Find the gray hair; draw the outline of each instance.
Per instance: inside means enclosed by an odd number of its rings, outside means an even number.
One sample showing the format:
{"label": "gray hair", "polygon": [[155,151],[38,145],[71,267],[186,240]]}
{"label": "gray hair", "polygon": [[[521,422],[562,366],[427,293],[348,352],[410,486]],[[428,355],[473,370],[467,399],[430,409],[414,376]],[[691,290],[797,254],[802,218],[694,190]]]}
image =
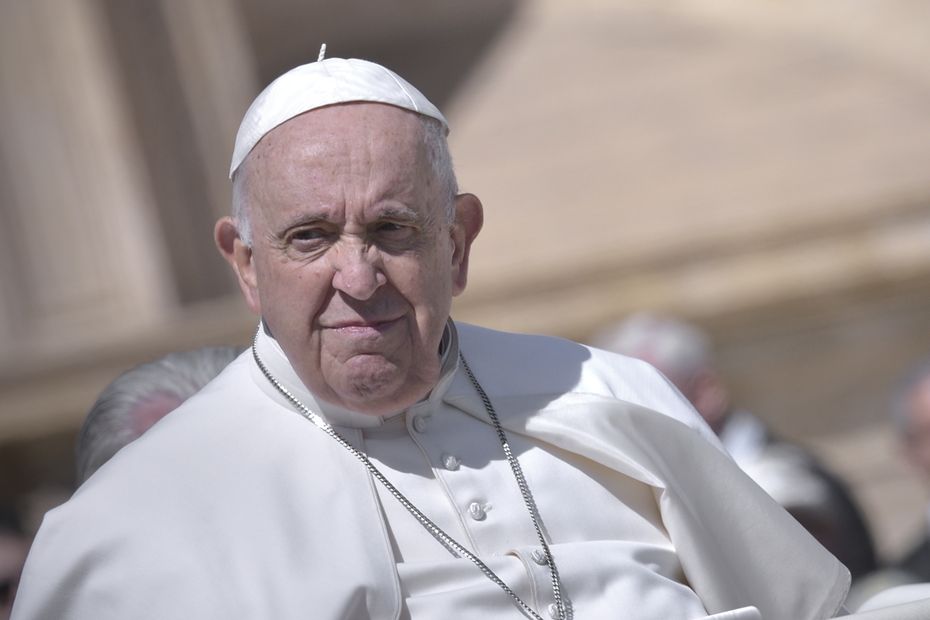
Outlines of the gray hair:
{"label": "gray hair", "polygon": [[82,483],[123,447],[138,438],[146,429],[140,429],[136,419],[139,406],[154,398],[168,396],[183,402],[216,377],[244,349],[230,346],[206,347],[190,351],[171,353],[155,361],[137,366],[121,374],[104,389],[88,413],[78,436],[76,450],[78,485]]}
{"label": "gray hair", "polygon": [[911,367],[895,385],[891,394],[890,406],[892,419],[897,431],[903,436],[910,434],[912,422],[908,402],[915,390],[930,378],[930,359],[926,359]]}
{"label": "gray hair", "polygon": [[[419,115],[423,131],[423,138],[428,163],[439,186],[441,199],[448,223],[453,222],[455,217],[454,200],[459,190],[446,135],[446,128],[437,120],[430,117]],[[252,234],[249,210],[247,181],[249,162],[252,155],[248,155],[232,176],[232,215],[242,241],[247,245],[252,246]]]}
{"label": "gray hair", "polygon": [[597,347],[648,361],[656,367],[678,386],[691,379],[700,371],[713,366],[713,354],[710,338],[695,326],[674,319],[643,313],[634,315],[604,330],[594,337],[593,344]]}

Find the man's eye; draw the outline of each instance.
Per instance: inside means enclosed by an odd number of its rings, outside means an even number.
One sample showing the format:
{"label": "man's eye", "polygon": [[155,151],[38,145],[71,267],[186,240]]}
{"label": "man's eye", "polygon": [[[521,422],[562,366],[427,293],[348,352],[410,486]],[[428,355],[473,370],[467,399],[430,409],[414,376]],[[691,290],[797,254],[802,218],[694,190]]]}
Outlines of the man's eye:
{"label": "man's eye", "polygon": [[321,238],[325,235],[325,231],[318,229],[302,229],[293,233],[291,238],[298,240],[305,240]]}
{"label": "man's eye", "polygon": [[313,249],[318,247],[328,239],[330,232],[322,228],[303,228],[294,231],[288,236],[287,240],[288,244],[300,250]]}
{"label": "man's eye", "polygon": [[377,225],[376,230],[377,234],[382,237],[390,240],[395,239],[402,239],[407,237],[413,232],[413,228],[406,225],[393,222],[384,222]]}

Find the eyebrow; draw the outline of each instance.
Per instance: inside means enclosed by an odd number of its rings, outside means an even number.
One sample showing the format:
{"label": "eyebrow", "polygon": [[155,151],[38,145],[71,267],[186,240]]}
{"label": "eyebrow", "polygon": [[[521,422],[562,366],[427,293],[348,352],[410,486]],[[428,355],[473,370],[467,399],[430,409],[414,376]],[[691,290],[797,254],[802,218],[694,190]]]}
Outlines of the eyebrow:
{"label": "eyebrow", "polygon": [[421,214],[409,207],[404,205],[391,205],[377,210],[374,220],[394,220],[406,222],[416,222],[422,220]]}

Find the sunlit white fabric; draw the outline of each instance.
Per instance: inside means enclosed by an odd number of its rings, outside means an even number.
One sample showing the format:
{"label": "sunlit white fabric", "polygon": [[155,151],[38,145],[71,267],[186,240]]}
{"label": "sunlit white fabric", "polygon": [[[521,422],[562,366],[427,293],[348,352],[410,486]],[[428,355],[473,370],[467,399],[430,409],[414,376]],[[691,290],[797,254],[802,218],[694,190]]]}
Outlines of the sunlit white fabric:
{"label": "sunlit white fabric", "polygon": [[[60,619],[273,618],[277,620],[395,618],[515,618],[517,611],[494,600],[481,575],[440,559],[432,539],[419,542],[356,459],[288,406],[245,353],[209,385],[109,462],[64,505],[47,515],[28,560],[14,614],[16,620]],[[828,618],[839,608],[848,586],[848,572],[732,463],[697,416],[653,369],[642,363],[556,339],[509,334],[459,324],[459,346],[487,392],[519,452],[557,551],[568,595],[578,609],[590,609],[592,619],[628,617],[628,610],[676,605],[685,616],[756,606],[767,620]],[[490,461],[485,410],[466,378],[456,370],[431,395],[435,418],[422,427],[425,435],[435,428],[438,440],[417,442],[432,470],[451,451],[461,459],[457,473],[473,475],[463,486],[447,481],[452,498],[465,491],[469,505],[487,496],[486,518],[465,538],[537,605],[547,603],[540,572],[524,565],[533,559],[526,514],[514,515],[503,466],[483,466],[474,459]],[[402,470],[382,434],[394,432],[394,419],[365,418],[323,406],[324,413],[357,445],[368,445],[387,469]],[[307,404],[315,402],[272,339],[263,335],[258,350],[277,378]],[[454,530],[464,501],[453,499],[454,510],[427,490],[422,501]],[[399,412],[407,435],[418,412]],[[615,510],[620,524],[586,513]],[[397,479],[413,495],[421,495],[417,482]],[[603,553],[602,569],[592,571],[588,558]],[[480,591],[472,608],[465,596],[471,584]],[[690,592],[675,586],[679,566]],[[461,608],[447,614],[449,601],[460,601]],[[448,444],[440,438],[462,433]],[[524,566],[510,560],[511,550]]]}

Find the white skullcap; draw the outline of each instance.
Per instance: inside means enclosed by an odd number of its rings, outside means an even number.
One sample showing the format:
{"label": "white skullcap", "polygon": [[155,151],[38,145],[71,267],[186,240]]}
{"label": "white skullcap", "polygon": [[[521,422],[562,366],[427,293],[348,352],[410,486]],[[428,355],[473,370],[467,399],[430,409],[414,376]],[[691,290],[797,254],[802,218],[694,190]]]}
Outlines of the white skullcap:
{"label": "white skullcap", "polygon": [[305,112],[325,106],[353,102],[372,102],[388,104],[412,111],[439,120],[448,133],[448,123],[436,106],[414,87],[395,73],[378,64],[358,59],[329,58],[299,66],[283,74],[266,87],[253,102],[245,114],[237,134],[230,170],[230,178],[262,137],[280,124]]}

